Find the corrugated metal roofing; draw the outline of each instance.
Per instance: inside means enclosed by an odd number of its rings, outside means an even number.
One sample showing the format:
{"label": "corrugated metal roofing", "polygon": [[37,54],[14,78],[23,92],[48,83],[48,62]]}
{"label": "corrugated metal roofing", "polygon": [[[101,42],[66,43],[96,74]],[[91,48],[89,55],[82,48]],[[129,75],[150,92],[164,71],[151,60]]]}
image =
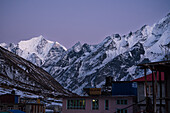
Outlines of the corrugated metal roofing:
{"label": "corrugated metal roofing", "polygon": [[116,83],[112,83],[112,95],[130,95],[137,96],[137,86],[135,86],[133,82],[129,83],[131,82],[127,83],[122,83],[124,82],[120,83],[121,82],[118,83],[114,82]]}

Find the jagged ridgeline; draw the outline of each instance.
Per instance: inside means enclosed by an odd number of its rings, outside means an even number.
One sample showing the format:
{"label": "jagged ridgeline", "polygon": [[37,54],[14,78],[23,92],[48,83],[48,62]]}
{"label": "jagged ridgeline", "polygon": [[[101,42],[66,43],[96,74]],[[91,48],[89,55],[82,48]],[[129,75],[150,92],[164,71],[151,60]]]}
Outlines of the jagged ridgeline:
{"label": "jagged ridgeline", "polygon": [[71,93],[62,87],[54,78],[41,68],[24,59],[17,55],[1,47],[0,48],[0,82],[2,87],[10,88],[14,88],[18,89],[22,91],[25,91],[37,94],[44,96],[53,96],[70,95]]}
{"label": "jagged ridgeline", "polygon": [[121,36],[118,34],[114,34],[105,38],[101,43],[95,45],[81,44],[80,42],[76,43],[73,47],[67,50],[59,43],[46,40],[43,36],[33,38],[27,41],[20,41],[17,45],[13,44],[8,45],[6,44],[1,44],[1,46],[26,59],[32,62],[36,65],[41,67],[53,76],[63,87],[81,95],[83,87],[88,86],[95,83],[98,88],[105,83],[105,76],[112,76],[115,81],[122,80],[131,80],[142,76],[143,74],[142,70],[138,69],[137,64],[142,63],[166,60],[169,58],[170,44],[170,13],[168,15],[152,26],[145,25],[138,30],[134,32],[130,32],[126,35]]}

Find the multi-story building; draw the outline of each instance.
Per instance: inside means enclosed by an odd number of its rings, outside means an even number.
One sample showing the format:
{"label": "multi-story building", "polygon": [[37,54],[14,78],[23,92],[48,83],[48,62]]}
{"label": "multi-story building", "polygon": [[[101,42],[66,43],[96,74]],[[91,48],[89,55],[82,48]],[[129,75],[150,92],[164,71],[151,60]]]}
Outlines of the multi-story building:
{"label": "multi-story building", "polygon": [[136,102],[137,87],[135,83],[130,81],[131,82],[118,81],[116,82],[112,81],[112,77],[108,77],[107,76],[105,85],[101,88],[95,88],[93,87],[85,88],[86,94],[88,94],[88,96],[82,96],[64,97],[63,100],[62,113],[133,113],[134,111],[134,106]]}
{"label": "multi-story building", "polygon": [[131,104],[132,106],[134,102],[133,101],[135,97],[133,96],[81,96],[75,97],[76,96],[72,97],[65,97],[63,98],[63,102],[62,113],[133,113],[133,107],[129,107]]}
{"label": "multi-story building", "polygon": [[[151,107],[147,108],[151,111],[149,112],[153,111],[153,90],[152,78],[152,74],[150,74],[146,76],[146,80],[145,77],[142,77],[134,80],[132,81],[137,83],[137,100],[139,103],[138,102],[139,110],[140,112],[145,111],[146,111],[147,107],[146,105],[149,104],[151,105],[147,105]],[[160,109],[160,89],[162,89],[162,94],[161,94],[162,96],[161,97],[165,97],[165,89],[164,78],[164,74],[165,73],[161,72],[161,86],[160,84],[160,80],[159,75],[158,77],[159,72],[157,72],[157,77],[158,75],[157,80],[156,88],[155,90],[157,99],[156,100],[157,111],[161,111],[158,109]],[[165,113],[165,100],[162,100],[162,113]],[[149,98],[148,103],[146,103],[146,98]],[[154,80],[153,81],[155,81],[155,76],[153,78]],[[154,72],[153,74],[155,74]]]}
{"label": "multi-story building", "polygon": [[45,105],[41,103],[35,103],[37,102],[32,103],[22,102],[21,104],[20,97],[19,95],[11,94],[3,94],[5,95],[0,95],[0,112],[2,111],[15,110],[19,110],[23,111],[27,113],[45,113]]}

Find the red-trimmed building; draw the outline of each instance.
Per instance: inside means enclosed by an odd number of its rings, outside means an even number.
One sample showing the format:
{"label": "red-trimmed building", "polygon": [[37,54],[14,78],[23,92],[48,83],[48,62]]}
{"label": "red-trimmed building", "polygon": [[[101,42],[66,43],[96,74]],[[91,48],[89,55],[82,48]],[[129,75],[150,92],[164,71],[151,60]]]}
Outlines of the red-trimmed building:
{"label": "red-trimmed building", "polygon": [[[143,76],[143,77],[132,80],[134,82],[145,82],[145,76]],[[151,82],[152,80],[152,74],[148,74],[150,75],[147,75],[147,81]],[[164,81],[164,74],[165,73],[161,72],[161,80]],[[159,81],[159,75],[158,77],[159,74],[157,72],[157,81]],[[153,76],[153,77],[155,81],[155,76]]]}
{"label": "red-trimmed building", "polygon": [[[154,85],[152,82],[152,73],[146,76],[146,80],[145,81],[145,76],[143,77],[132,80],[133,82],[137,82],[137,101],[141,103],[138,104],[140,111],[145,111],[146,109],[146,102],[145,98],[148,96],[151,100],[151,102],[150,100],[151,104],[154,104],[152,103],[153,99],[152,101],[153,97],[153,84]],[[159,76],[159,72],[156,73],[158,74],[154,73],[153,74],[153,81],[155,82],[155,78],[157,78],[156,81],[157,79],[157,83],[155,83],[156,85],[154,87],[156,87],[156,95],[157,99],[156,104],[158,107],[157,106],[157,111],[159,111],[160,101],[159,99],[160,95],[160,87],[162,88],[162,97],[165,97],[165,87],[164,78],[164,74],[165,73],[161,72],[161,81],[160,80]],[[163,109],[162,108],[163,113],[165,112],[165,100],[163,100],[162,103],[162,107]],[[152,110],[152,105],[151,106],[150,110],[151,108]],[[160,86],[160,82],[161,82],[161,84]]]}

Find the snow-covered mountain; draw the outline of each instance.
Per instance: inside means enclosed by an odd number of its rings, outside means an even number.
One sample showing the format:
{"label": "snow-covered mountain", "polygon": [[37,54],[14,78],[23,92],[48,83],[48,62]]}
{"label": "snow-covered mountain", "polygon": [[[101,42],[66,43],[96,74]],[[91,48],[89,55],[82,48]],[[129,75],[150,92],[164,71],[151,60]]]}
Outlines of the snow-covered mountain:
{"label": "snow-covered mountain", "polygon": [[0,48],[0,87],[5,88],[10,90],[12,88],[17,89],[21,91],[30,92],[38,95],[45,96],[56,96],[71,95],[72,93],[63,88],[54,78],[41,68],[24,59],[17,55],[1,47]]}
{"label": "snow-covered mountain", "polygon": [[40,66],[44,63],[44,61],[54,57],[54,56],[59,58],[61,56],[62,52],[66,51],[66,48],[58,43],[59,42],[54,42],[47,40],[41,35],[39,37],[35,37],[29,40],[25,41],[21,41],[16,45],[12,43],[11,43],[8,45],[4,43],[0,44],[0,46],[1,46],[18,55],[30,61],[35,64],[35,65]]}
{"label": "snow-covered mountain", "polygon": [[[98,87],[104,84],[106,76],[113,76],[113,80],[131,80],[139,77],[143,75],[142,72],[136,65],[140,63],[149,62],[160,61],[169,58],[170,54],[170,13],[168,15],[152,26],[145,25],[140,29],[134,32],[130,32],[129,34],[121,36],[118,34],[114,34],[105,38],[101,43],[95,45],[81,44],[80,42],[76,43],[73,47],[67,50],[61,45],[44,39],[42,36],[32,39],[28,41],[22,41],[18,43],[18,45],[13,44],[7,45],[2,43],[1,46],[23,57],[46,70],[48,72],[63,86],[68,89],[76,93],[81,94],[82,92],[82,88],[89,85],[94,84]],[[39,40],[37,41],[33,41],[37,43],[28,43],[32,40]]]}

